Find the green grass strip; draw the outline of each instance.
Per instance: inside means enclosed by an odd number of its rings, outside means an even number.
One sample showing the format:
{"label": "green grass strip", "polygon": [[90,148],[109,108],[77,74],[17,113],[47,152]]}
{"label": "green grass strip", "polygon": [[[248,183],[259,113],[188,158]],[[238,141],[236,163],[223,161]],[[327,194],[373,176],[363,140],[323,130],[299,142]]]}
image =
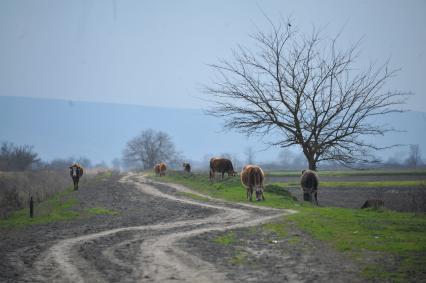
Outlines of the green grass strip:
{"label": "green grass strip", "polygon": [[209,198],[201,196],[200,195],[186,192],[179,192],[178,194],[182,196],[190,198],[196,200],[205,202],[209,202],[210,200]]}
{"label": "green grass strip", "polygon": [[[66,191],[56,193],[48,199],[40,203],[34,203],[34,217],[30,219],[29,212],[29,208],[25,208],[14,212],[6,219],[0,219],[0,228],[18,228],[27,225],[38,224],[42,224],[59,221],[71,220],[80,217],[86,217],[92,215],[117,215],[119,212],[100,207],[96,207],[90,208],[84,211],[77,211],[71,210],[78,202],[75,196],[76,192],[74,191],[72,185],[65,190]],[[89,182],[99,182],[112,176],[112,171],[108,171],[99,174],[92,180]]]}
{"label": "green grass strip", "polygon": [[108,209],[101,207],[95,207],[87,209],[87,212],[92,215],[116,215],[120,214],[116,211]]}
{"label": "green grass strip", "polygon": [[[424,214],[418,215],[389,211],[381,211],[324,207],[314,207],[308,203],[296,201],[285,189],[297,184],[268,184],[265,193],[266,201],[252,203],[256,205],[278,208],[291,208],[296,210],[300,213],[287,216],[279,223],[265,224],[265,228],[273,231],[282,237],[286,236],[286,227],[289,221],[293,222],[299,228],[315,238],[329,243],[338,250],[350,256],[360,264],[364,269],[362,274],[369,279],[377,281],[409,281],[413,278],[421,278],[424,274],[424,266],[426,266],[426,218]],[[169,171],[167,177],[151,177],[162,181],[179,183],[209,196],[235,202],[242,202],[247,203],[245,190],[241,185],[238,177],[227,177],[222,181],[210,182],[207,174],[181,174]],[[387,181],[383,182],[369,182],[365,185],[358,182],[325,182],[320,185],[362,187],[378,187],[397,186],[406,187],[418,185],[419,181]],[[232,235],[228,234],[217,239],[218,243],[226,245],[233,242]],[[385,261],[388,256],[399,260],[397,266],[387,267]],[[368,260],[373,252],[377,262],[371,265]]]}
{"label": "green grass strip", "polygon": [[237,239],[235,235],[235,232],[231,231],[227,231],[225,235],[216,237],[213,241],[218,244],[223,245],[229,245],[237,242]]}
{"label": "green grass strip", "polygon": [[73,188],[69,187],[66,191],[57,193],[52,197],[38,204],[34,204],[34,218],[29,218],[29,208],[24,208],[13,213],[9,218],[0,220],[0,227],[5,228],[12,228],[32,224],[40,224],[73,219],[81,215],[77,212],[69,209],[77,203],[77,199],[75,198]]}

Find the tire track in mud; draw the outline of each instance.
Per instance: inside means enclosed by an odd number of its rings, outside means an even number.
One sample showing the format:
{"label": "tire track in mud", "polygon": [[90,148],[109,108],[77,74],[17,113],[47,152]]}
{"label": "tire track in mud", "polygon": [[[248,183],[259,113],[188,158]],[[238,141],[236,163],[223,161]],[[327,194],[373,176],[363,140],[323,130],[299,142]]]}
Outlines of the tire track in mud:
{"label": "tire track in mud", "polygon": [[[295,211],[255,206],[248,204],[233,204],[224,202],[199,193],[177,184],[165,184],[148,180],[144,176],[136,174],[128,174],[119,181],[133,185],[143,193],[173,201],[216,210],[218,212],[204,218],[140,226],[119,228],[62,240],[55,244],[44,254],[36,265],[37,279],[42,281],[69,282],[108,282],[109,278],[99,270],[89,261],[81,257],[78,253],[76,247],[124,232],[129,232],[133,234],[128,240],[115,243],[103,250],[102,254],[112,265],[124,268],[131,269],[131,273],[119,281],[134,282],[222,282],[229,281],[224,273],[219,272],[212,264],[204,261],[184,251],[177,246],[176,242],[186,238],[213,231],[223,231],[238,228],[248,227],[262,224],[284,215],[295,213]],[[189,192],[209,199],[213,202],[207,203],[181,197],[160,191],[155,185],[169,186],[179,192]],[[119,258],[116,253],[127,248],[132,243],[140,243],[135,259],[131,262]],[[40,274],[51,273],[48,278]]]}

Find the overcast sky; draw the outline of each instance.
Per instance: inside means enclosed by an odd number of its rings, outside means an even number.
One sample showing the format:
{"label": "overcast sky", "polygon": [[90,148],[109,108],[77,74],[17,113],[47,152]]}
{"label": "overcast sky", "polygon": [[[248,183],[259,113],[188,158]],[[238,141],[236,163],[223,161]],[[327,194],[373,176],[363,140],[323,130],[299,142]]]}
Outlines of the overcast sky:
{"label": "overcast sky", "polygon": [[95,101],[186,108],[202,108],[204,103],[200,98],[200,85],[210,82],[211,70],[205,65],[230,56],[231,49],[237,44],[250,45],[249,34],[257,28],[264,29],[270,28],[262,12],[274,21],[291,16],[294,24],[303,32],[309,32],[313,26],[324,27],[326,34],[333,36],[343,28],[341,39],[343,46],[364,37],[360,64],[367,65],[369,61],[382,62],[391,56],[391,66],[401,68],[400,72],[387,87],[394,89],[411,91],[416,94],[408,101],[408,109],[426,111],[426,0],[396,1],[340,1],[251,1],[247,0],[235,1],[226,0],[202,1],[105,1],[73,0],[68,1],[0,0],[0,95],[54,98],[82,101]]}

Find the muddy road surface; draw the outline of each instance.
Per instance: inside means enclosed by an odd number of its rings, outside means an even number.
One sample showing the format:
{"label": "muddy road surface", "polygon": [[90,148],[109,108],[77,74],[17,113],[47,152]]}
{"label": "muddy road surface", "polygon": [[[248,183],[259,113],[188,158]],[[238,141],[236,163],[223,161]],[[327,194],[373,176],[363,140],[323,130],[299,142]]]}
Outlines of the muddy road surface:
{"label": "muddy road surface", "polygon": [[[116,211],[118,215],[100,215],[75,219],[70,221],[28,226],[23,228],[0,230],[0,282],[243,282],[300,282],[359,281],[357,267],[325,245],[314,241],[296,229],[289,227],[290,234],[299,238],[298,243],[280,239],[274,240],[274,234],[261,228],[263,224],[272,222],[295,212],[290,210],[282,210],[252,206],[248,204],[233,204],[211,199],[202,202],[183,197],[183,193],[198,194],[180,185],[167,185],[150,181],[140,174],[129,174],[107,178],[95,183],[84,185],[75,193],[79,203],[74,209],[81,211],[93,207],[102,207]],[[216,243],[216,238],[231,232],[238,237],[238,241],[224,245]]]}

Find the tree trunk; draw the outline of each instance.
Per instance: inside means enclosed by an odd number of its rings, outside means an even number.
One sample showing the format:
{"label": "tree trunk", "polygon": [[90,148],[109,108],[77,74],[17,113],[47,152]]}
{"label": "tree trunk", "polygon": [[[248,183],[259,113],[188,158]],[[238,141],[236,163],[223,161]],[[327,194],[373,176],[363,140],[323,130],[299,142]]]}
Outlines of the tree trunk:
{"label": "tree trunk", "polygon": [[316,171],[317,168],[316,161],[313,157],[309,157],[308,159],[309,169],[315,171]]}

